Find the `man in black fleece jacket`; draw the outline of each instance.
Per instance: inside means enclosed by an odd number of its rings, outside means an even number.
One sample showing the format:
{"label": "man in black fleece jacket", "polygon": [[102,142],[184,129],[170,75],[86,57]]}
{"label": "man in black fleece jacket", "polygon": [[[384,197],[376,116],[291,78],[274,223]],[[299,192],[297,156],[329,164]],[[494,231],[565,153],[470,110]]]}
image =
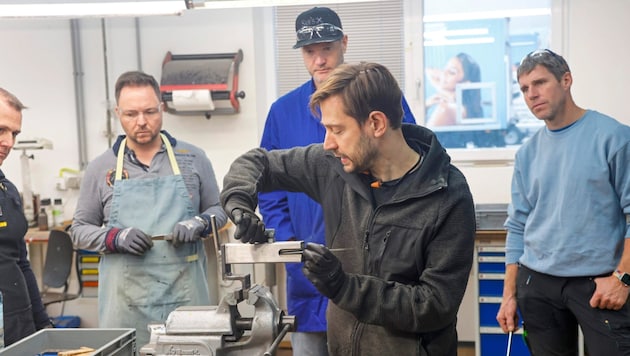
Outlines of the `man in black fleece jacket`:
{"label": "man in black fleece jacket", "polygon": [[284,150],[253,149],[235,160],[224,179],[221,202],[236,226],[235,237],[243,242],[265,243],[264,226],[255,212],[258,192],[279,189],[304,192],[321,204],[324,211],[327,247],[309,242],[303,251],[304,273],[319,291],[330,299],[327,314],[329,351],[331,355],[420,355],[455,356],[457,352],[456,315],[464,294],[472,262],[475,227],[474,205],[468,185],[462,173],[450,163],[450,158],[430,130],[416,125],[402,124],[401,90],[390,72],[378,63],[339,66],[311,98],[311,109],[320,115],[326,134],[324,143]]}

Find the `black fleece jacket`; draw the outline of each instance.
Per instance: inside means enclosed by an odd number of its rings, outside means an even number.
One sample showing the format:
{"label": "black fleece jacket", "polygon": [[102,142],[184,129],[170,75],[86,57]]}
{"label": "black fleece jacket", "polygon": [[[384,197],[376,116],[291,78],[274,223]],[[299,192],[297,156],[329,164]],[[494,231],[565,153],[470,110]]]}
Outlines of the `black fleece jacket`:
{"label": "black fleece jacket", "polygon": [[390,200],[379,205],[374,204],[369,186],[359,173],[347,174],[339,161],[320,144],[286,150],[253,149],[235,160],[224,180],[221,201],[227,212],[240,205],[255,210],[258,192],[278,189],[304,192],[322,205],[325,217],[327,247],[348,249],[338,255],[348,276],[347,281],[329,305],[327,314],[329,349],[332,355],[418,355],[455,356],[457,351],[456,315],[463,297],[472,264],[475,228],[474,203],[463,173],[450,164],[450,158],[430,130],[420,126],[403,124],[402,130],[408,145],[424,155],[421,166],[404,178]]}
{"label": "black fleece jacket", "polygon": [[42,303],[37,281],[27,257],[27,249],[24,237],[29,227],[23,211],[23,207],[19,193],[15,186],[5,177],[4,173],[0,170],[0,291],[3,295],[4,313],[5,347],[33,333],[38,330],[50,325],[50,320]]}

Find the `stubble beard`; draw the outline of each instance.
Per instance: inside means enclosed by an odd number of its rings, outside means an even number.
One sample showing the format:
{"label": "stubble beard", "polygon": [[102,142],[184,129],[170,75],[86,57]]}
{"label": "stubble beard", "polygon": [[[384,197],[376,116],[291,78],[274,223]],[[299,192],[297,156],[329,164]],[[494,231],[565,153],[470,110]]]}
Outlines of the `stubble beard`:
{"label": "stubble beard", "polygon": [[347,156],[353,164],[351,167],[345,166],[347,173],[355,173],[360,172],[369,171],[372,165],[378,154],[377,149],[367,137],[361,135],[361,139],[358,143],[357,149],[353,157]]}

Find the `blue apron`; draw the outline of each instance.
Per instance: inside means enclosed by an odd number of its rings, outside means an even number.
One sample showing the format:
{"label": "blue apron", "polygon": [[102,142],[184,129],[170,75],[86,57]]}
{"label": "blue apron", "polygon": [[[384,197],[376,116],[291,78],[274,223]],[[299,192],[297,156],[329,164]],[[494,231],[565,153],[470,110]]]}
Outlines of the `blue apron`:
{"label": "blue apron", "polygon": [[[99,310],[99,328],[136,328],[136,343],[138,350],[149,342],[148,323],[163,323],[171,311],[182,305],[209,305],[210,301],[207,279],[207,262],[202,242],[186,243],[174,248],[170,241],[156,240],[152,248],[142,256],[127,254],[106,254],[102,256],[99,269],[99,286],[98,290]],[[133,227],[138,228],[150,236],[165,235],[172,232],[174,226],[177,222],[191,218],[195,215],[189,194],[175,158],[171,144],[165,136],[160,135],[166,148],[174,175],[145,179],[122,179],[124,151],[126,139],[121,142],[118,153],[110,217],[108,226],[120,228]]]}

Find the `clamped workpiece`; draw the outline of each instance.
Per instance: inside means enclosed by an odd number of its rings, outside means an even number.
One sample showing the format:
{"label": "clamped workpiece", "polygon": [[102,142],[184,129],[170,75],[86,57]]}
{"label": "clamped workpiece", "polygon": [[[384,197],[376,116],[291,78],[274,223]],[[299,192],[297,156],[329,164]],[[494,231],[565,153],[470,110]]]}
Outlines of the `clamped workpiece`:
{"label": "clamped workpiece", "polygon": [[[241,263],[283,262],[273,254],[281,255],[274,245],[279,245],[289,249],[301,249],[302,242],[258,244],[220,244],[218,238],[218,230],[215,217],[211,216],[211,226],[218,259],[221,263],[223,280],[240,281],[242,286],[226,294],[217,306],[190,306],[180,307],[170,313],[164,324],[152,324],[148,325],[151,335],[150,342],[139,349],[140,356],[176,355],[227,356],[274,355],[281,341],[288,332],[295,329],[295,316],[284,315],[268,288],[260,285],[251,285],[250,274],[234,274],[230,265]],[[237,306],[243,302],[254,307],[253,317],[242,317]],[[289,254],[293,261],[300,261],[301,255]],[[268,238],[273,239],[273,230],[267,230],[266,234]]]}

